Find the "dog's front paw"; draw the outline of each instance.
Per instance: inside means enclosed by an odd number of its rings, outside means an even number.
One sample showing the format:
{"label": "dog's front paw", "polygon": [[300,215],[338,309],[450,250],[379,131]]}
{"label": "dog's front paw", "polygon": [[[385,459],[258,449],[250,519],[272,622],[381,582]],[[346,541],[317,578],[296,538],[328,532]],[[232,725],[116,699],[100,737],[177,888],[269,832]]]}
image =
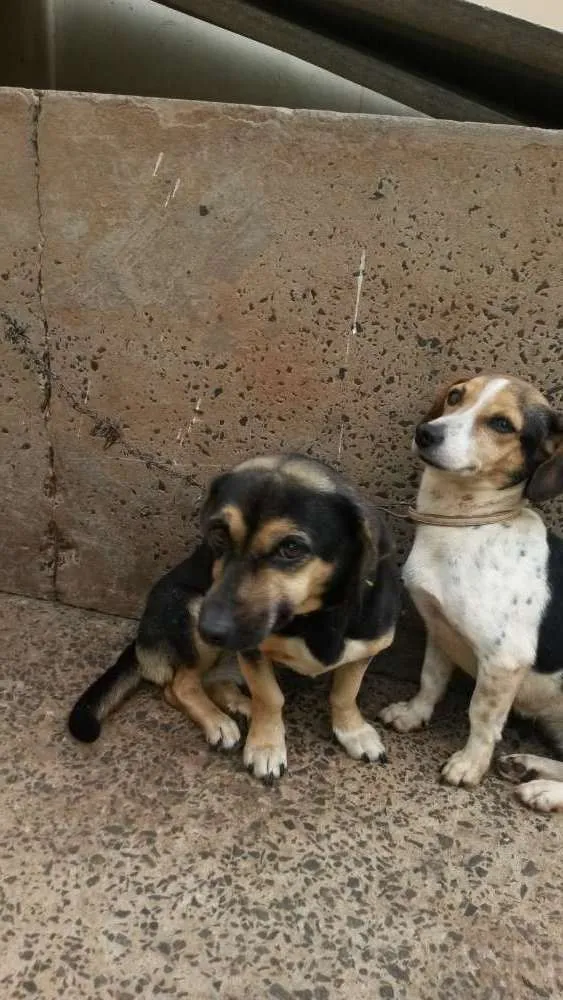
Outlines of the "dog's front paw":
{"label": "dog's front paw", "polygon": [[268,784],[272,784],[287,771],[287,754],[283,729],[280,734],[273,738],[269,736],[268,742],[263,741],[258,734],[253,734],[252,725],[244,749],[243,758],[244,764],[253,775]]}
{"label": "dog's front paw", "polygon": [[386,763],[387,758],[384,746],[375,728],[366,722],[364,725],[357,729],[344,731],[338,728],[334,728],[334,735],[350,757],[357,760],[363,760],[367,762],[375,762]]}
{"label": "dog's front paw", "polygon": [[441,776],[444,782],[456,786],[473,787],[479,784],[488,768],[488,761],[471,754],[466,749],[462,749],[451,756],[442,769]]}
{"label": "dog's front paw", "polygon": [[399,732],[405,733],[419,729],[426,725],[430,718],[431,710],[426,711],[424,708],[416,704],[414,700],[406,702],[400,702],[392,704],[387,707],[380,712],[379,717],[385,724],[392,727]]}

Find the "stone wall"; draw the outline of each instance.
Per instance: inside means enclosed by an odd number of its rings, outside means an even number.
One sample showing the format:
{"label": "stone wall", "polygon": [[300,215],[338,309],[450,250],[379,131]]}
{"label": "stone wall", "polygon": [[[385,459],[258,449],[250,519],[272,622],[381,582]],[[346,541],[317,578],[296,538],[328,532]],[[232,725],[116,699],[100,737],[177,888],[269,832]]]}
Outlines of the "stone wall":
{"label": "stone wall", "polygon": [[[311,451],[343,469],[370,504],[411,500],[418,475],[408,452],[412,426],[442,380],[486,367],[532,376],[561,402],[563,341],[561,172],[563,135],[515,128],[97,96],[3,91],[0,96],[0,309],[2,470],[0,587],[106,611],[135,615],[151,580],[181,557],[197,531],[196,507],[209,477],[244,456],[284,448]],[[403,547],[410,529],[392,522]]]}

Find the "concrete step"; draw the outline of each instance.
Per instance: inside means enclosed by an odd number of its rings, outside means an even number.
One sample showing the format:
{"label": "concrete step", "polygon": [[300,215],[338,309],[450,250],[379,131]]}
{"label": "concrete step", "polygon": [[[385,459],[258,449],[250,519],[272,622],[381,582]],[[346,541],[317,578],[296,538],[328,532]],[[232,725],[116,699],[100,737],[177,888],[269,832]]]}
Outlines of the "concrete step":
{"label": "concrete step", "polygon": [[[131,622],[50,603],[0,595],[0,716],[2,720],[2,759],[0,789],[0,851],[2,858],[2,982],[5,996],[92,1000],[167,995],[190,1000],[392,998],[424,1000],[469,995],[475,1000],[560,994],[560,887],[563,871],[560,823],[528,812],[513,800],[510,787],[491,774],[475,793],[439,786],[438,768],[462,740],[466,723],[463,694],[453,692],[428,730],[409,737],[383,733],[390,760],[386,767],[353,762],[329,740],[326,689],[322,683],[289,689],[286,710],[290,772],[277,788],[266,789],[242,769],[240,751],[220,755],[208,749],[201,734],[151,690],[137,695],[107,723],[97,744],[78,746],[66,732],[65,717],[75,697],[131,636]],[[372,717],[384,703],[411,694],[413,685],[372,673],[362,698],[365,714]],[[504,745],[513,750],[522,744],[510,730]]]}

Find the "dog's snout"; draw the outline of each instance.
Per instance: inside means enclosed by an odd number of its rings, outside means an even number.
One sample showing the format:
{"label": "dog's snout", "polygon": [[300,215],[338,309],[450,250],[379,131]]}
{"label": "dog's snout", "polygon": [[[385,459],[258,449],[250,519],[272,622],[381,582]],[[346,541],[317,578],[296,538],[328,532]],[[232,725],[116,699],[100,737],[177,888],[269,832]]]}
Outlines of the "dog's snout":
{"label": "dog's snout", "polygon": [[226,607],[208,605],[207,607],[204,605],[200,614],[198,625],[199,631],[204,641],[212,645],[225,647],[233,630],[233,624],[232,617]]}
{"label": "dog's snout", "polygon": [[266,613],[253,613],[246,607],[238,602],[231,596],[225,597],[215,594],[202,604],[198,622],[198,630],[201,637],[209,645],[233,651],[240,651],[255,648],[264,638],[271,627]]}
{"label": "dog's snout", "polygon": [[429,422],[418,425],[415,432],[415,441],[417,446],[422,449],[426,449],[441,444],[444,440],[445,435],[444,430],[441,426],[437,426]]}

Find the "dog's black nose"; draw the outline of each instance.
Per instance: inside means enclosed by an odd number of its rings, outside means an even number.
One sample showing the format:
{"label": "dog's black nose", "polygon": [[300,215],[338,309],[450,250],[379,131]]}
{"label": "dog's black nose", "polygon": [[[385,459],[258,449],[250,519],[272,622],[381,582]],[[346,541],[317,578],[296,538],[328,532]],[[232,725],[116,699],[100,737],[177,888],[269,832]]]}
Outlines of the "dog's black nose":
{"label": "dog's black nose", "polygon": [[415,433],[415,442],[420,449],[426,449],[441,444],[445,436],[442,426],[436,426],[432,423],[424,423],[417,426]]}
{"label": "dog's black nose", "polygon": [[220,609],[206,609],[204,605],[201,612],[198,623],[198,629],[204,641],[212,645],[221,647],[228,644],[228,640],[231,634],[233,625],[231,616]]}

